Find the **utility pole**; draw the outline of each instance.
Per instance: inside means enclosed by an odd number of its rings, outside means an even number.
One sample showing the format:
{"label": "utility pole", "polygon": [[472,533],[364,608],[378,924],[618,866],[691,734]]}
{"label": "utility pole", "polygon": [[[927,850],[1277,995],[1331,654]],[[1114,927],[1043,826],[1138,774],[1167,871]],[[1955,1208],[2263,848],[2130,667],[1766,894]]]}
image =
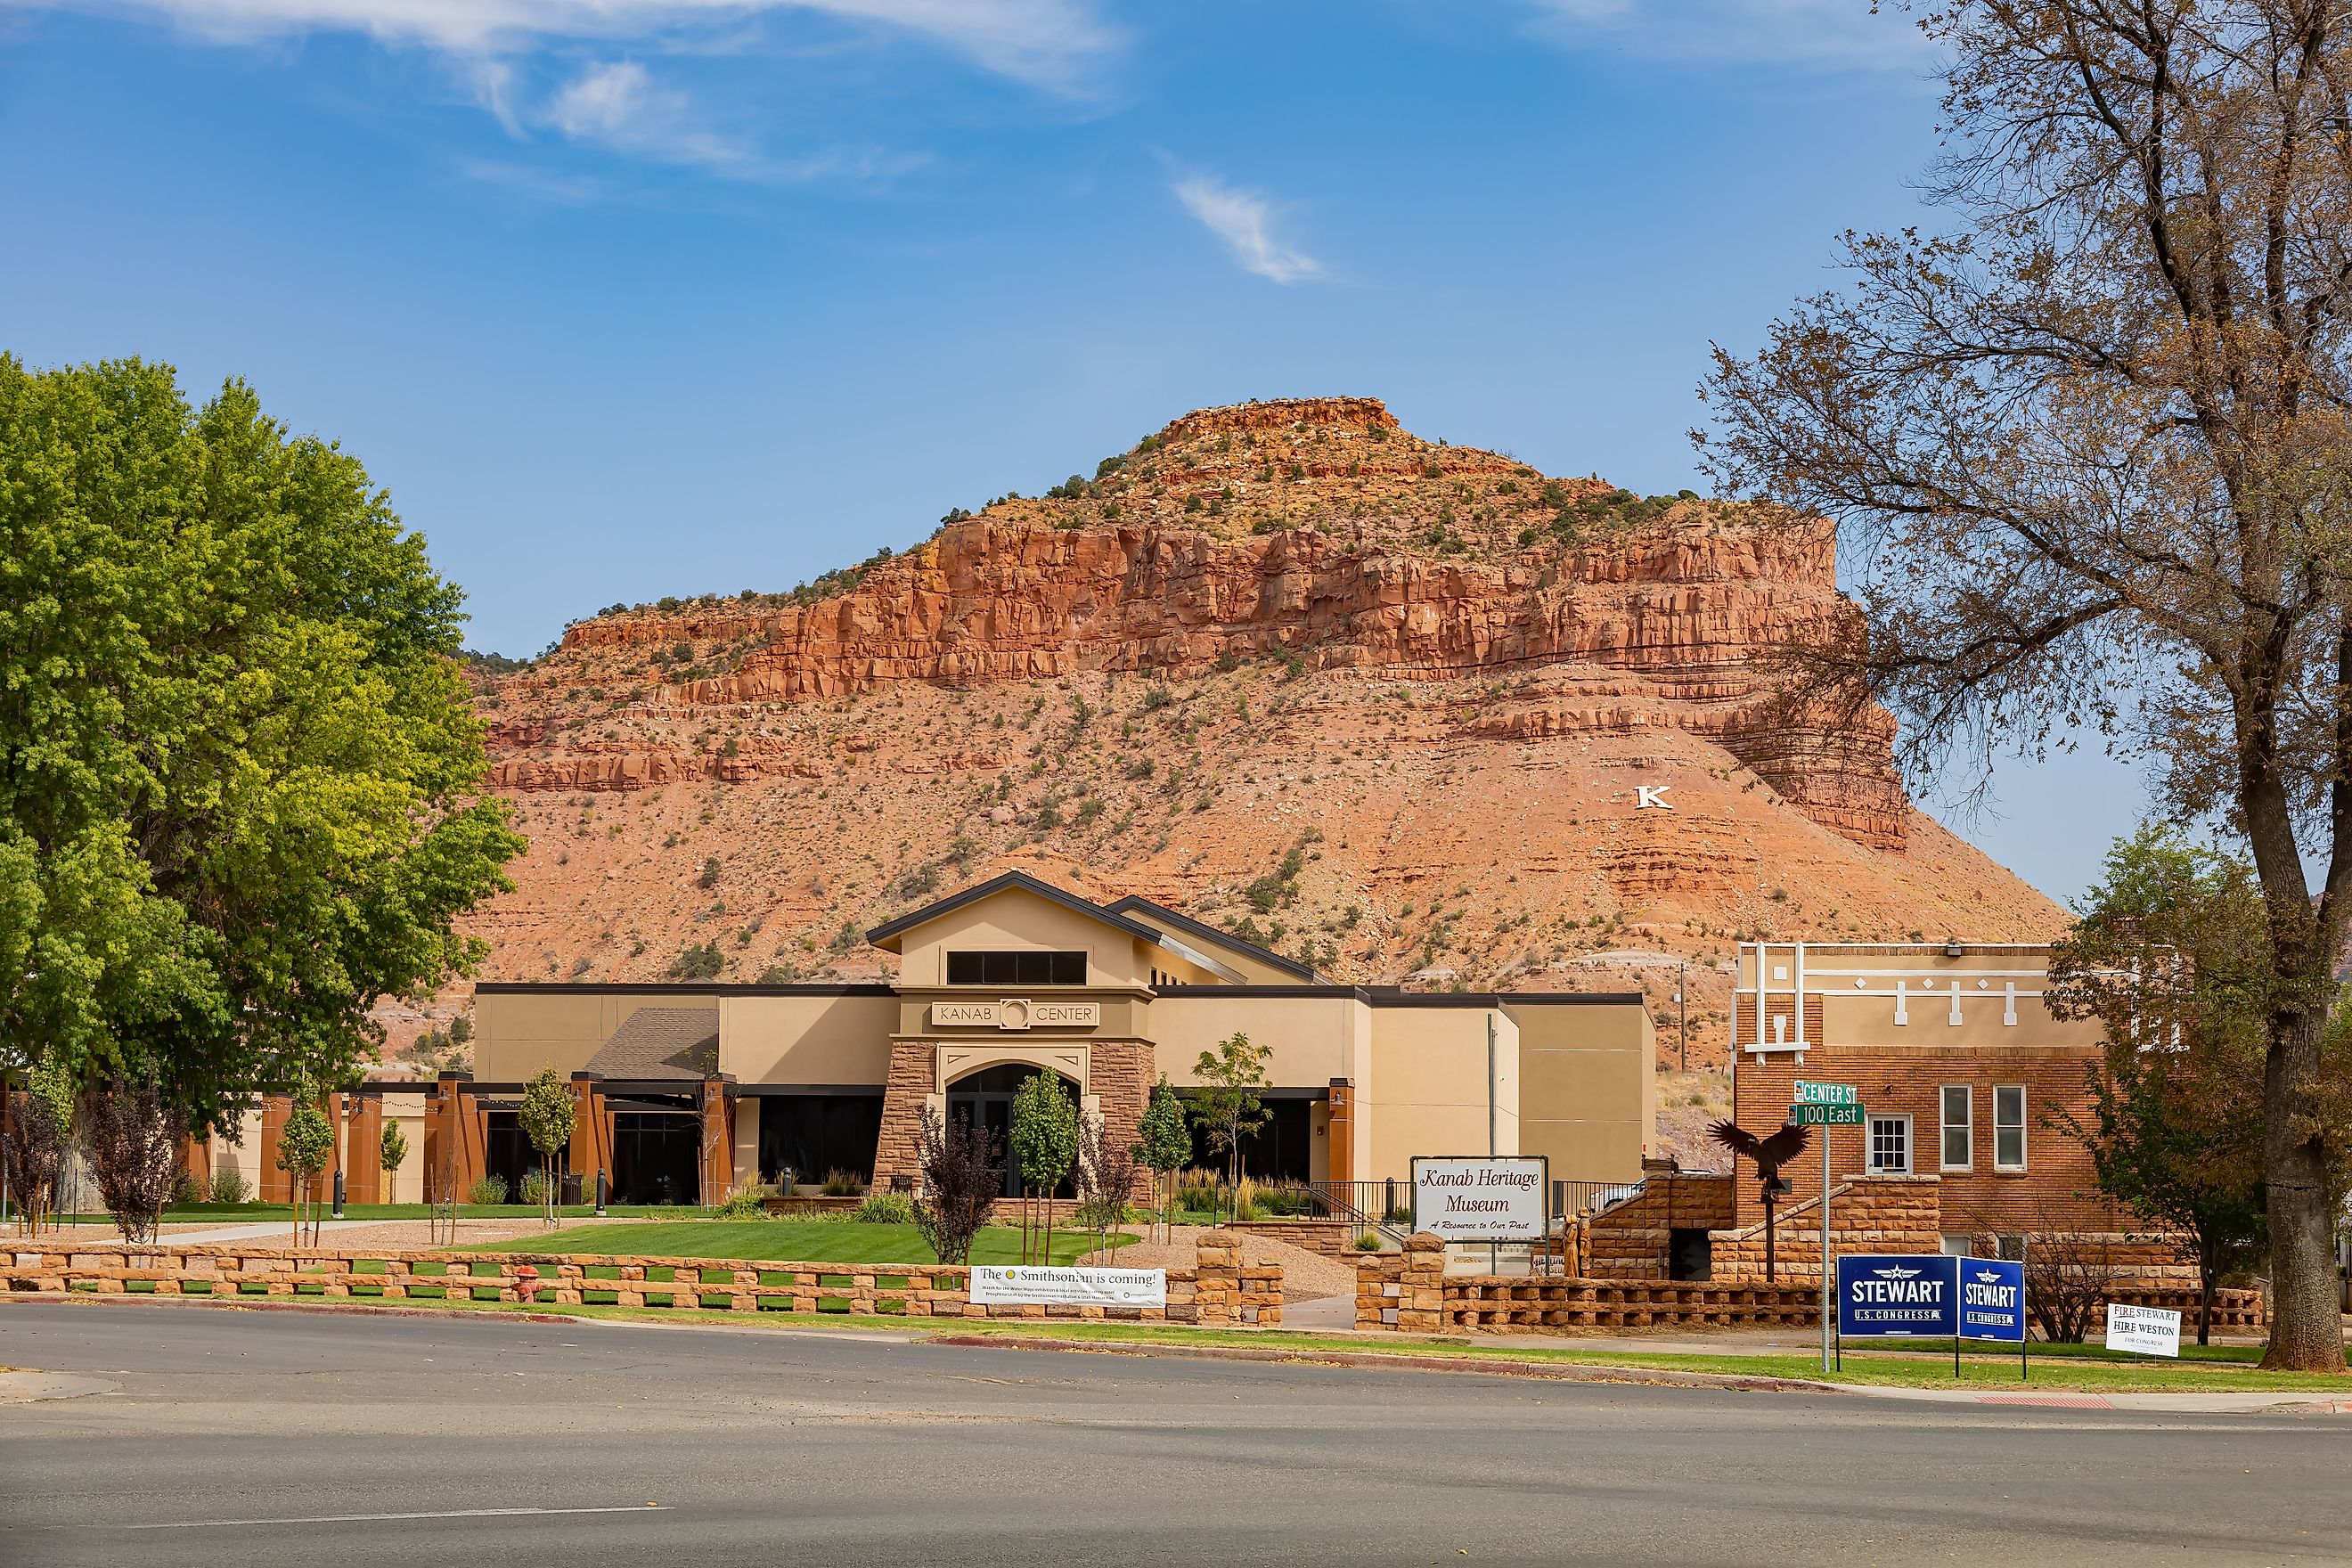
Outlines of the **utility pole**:
{"label": "utility pole", "polygon": [[1679,1012],[1680,1054],[1680,1070],[1686,1073],[1688,1069],[1687,1055],[1688,1035],[1687,1008],[1687,959],[1681,963],[1675,997]]}

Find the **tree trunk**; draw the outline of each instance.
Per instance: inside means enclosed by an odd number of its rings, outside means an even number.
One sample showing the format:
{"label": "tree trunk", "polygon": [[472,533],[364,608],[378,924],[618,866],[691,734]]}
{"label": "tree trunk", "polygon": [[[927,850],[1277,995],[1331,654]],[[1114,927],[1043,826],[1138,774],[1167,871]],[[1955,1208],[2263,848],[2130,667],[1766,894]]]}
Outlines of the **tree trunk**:
{"label": "tree trunk", "polygon": [[2210,1333],[2216,1283],[2216,1272],[2210,1263],[2200,1260],[2200,1287],[2197,1330],[2197,1343],[2201,1347],[2210,1344]]}
{"label": "tree trunk", "polygon": [[2321,1005],[2314,1005],[2273,1013],[2266,1058],[2263,1100],[2263,1146],[2266,1201],[2270,1239],[2270,1342],[2261,1366],[2266,1370],[2342,1373],[2347,1368],[2335,1260],[2335,1224],[2330,1209],[2325,1152],[2310,1102],[2310,1087],[2318,1078],[2325,1013]]}

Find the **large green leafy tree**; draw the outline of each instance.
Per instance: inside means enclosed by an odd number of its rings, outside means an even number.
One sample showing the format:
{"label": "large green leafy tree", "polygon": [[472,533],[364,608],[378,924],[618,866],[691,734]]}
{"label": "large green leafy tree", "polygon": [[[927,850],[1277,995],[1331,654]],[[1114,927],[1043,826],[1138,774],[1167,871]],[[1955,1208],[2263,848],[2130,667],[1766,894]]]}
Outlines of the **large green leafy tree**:
{"label": "large green leafy tree", "polygon": [[522,847],[502,803],[485,795],[483,737],[457,668],[460,591],[439,578],[356,458],[320,438],[290,437],[238,382],[199,408],[182,396],[171,368],[129,361],[38,372],[0,354],[0,1068],[63,1062],[78,1082],[151,1076],[189,1125],[224,1129],[257,1091],[343,1079],[382,1036],[368,1010],[383,995],[428,990],[469,966],[481,950],[454,931],[454,919],[508,886],[501,867]]}
{"label": "large green leafy tree", "polygon": [[2148,826],[2113,846],[2104,879],[2084,896],[2069,935],[2053,951],[2051,1006],[2056,1016],[2096,1019],[2105,1028],[2107,1049],[2088,1073],[2084,1110],[2056,1112],[2056,1125],[2086,1147],[2103,1191],[2184,1242],[2200,1271],[2198,1342],[2207,1342],[2213,1292],[2222,1273],[2253,1263],[2264,1240],[2262,1161],[2262,1070],[2272,978],[2263,898],[2248,867],[2189,843],[2170,827]]}

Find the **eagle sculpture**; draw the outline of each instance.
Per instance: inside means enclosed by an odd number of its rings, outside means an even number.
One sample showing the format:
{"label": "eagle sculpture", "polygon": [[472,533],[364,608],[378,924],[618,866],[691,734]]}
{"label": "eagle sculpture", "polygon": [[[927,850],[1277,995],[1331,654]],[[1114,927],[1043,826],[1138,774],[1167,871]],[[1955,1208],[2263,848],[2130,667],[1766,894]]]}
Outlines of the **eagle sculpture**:
{"label": "eagle sculpture", "polygon": [[1806,1151],[1811,1142],[1811,1128],[1796,1125],[1784,1126],[1760,1140],[1728,1120],[1717,1120],[1707,1128],[1710,1139],[1738,1155],[1746,1156],[1757,1164],[1759,1176],[1769,1188],[1781,1165]]}
{"label": "eagle sculpture", "polygon": [[1766,1214],[1766,1275],[1768,1283],[1776,1279],[1776,1205],[1780,1193],[1779,1170],[1781,1165],[1804,1152],[1811,1142],[1811,1127],[1786,1124],[1761,1140],[1727,1120],[1715,1121],[1707,1129],[1710,1139],[1738,1155],[1745,1155],[1756,1163],[1761,1184],[1761,1199]]}

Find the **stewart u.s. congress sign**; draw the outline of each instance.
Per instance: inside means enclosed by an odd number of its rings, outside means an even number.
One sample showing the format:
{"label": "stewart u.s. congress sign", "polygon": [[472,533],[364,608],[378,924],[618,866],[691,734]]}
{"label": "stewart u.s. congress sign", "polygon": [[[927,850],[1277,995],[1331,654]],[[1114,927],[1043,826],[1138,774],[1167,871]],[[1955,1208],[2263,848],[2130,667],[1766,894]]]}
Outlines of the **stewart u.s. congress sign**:
{"label": "stewart u.s. congress sign", "polygon": [[2025,1291],[2021,1262],[1930,1255],[1848,1255],[1837,1258],[1838,1332],[1842,1338],[1888,1337],[1948,1337],[2021,1342],[2025,1339]]}

